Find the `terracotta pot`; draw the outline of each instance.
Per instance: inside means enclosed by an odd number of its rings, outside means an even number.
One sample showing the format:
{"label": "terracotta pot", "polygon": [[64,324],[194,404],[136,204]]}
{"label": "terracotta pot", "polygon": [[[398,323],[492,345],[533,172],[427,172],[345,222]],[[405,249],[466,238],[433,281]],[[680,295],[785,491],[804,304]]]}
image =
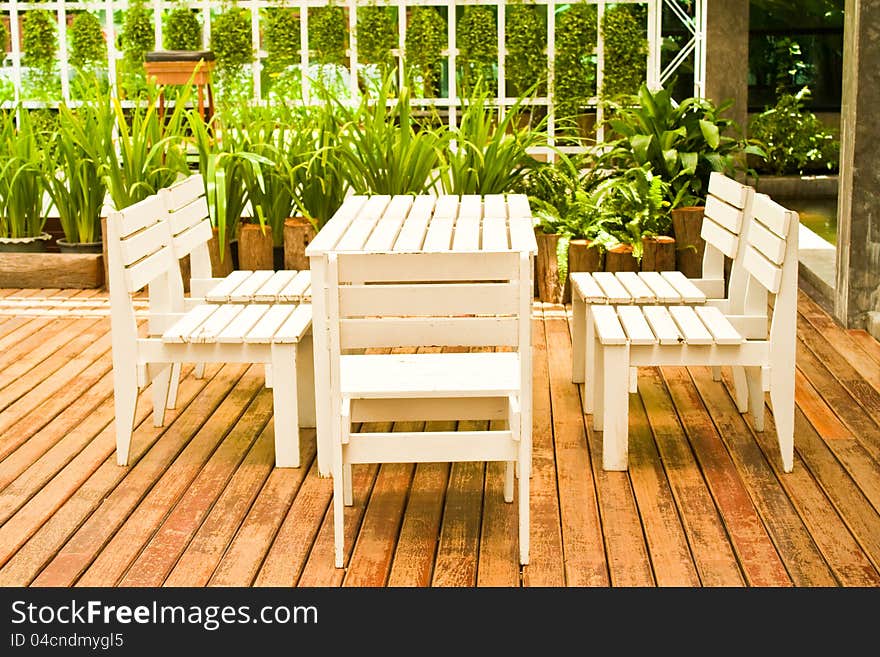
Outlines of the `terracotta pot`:
{"label": "terracotta pot", "polygon": [[283,237],[284,269],[291,270],[301,270],[310,269],[309,260],[305,254],[305,249],[314,238],[316,232],[311,222],[304,217],[298,216],[285,219],[283,230]]}
{"label": "terracotta pot", "polygon": [[702,274],[702,264],[705,242],[700,236],[704,210],[704,206],[690,206],[675,208],[671,212],[675,242],[675,268],[690,278],[700,278]]}

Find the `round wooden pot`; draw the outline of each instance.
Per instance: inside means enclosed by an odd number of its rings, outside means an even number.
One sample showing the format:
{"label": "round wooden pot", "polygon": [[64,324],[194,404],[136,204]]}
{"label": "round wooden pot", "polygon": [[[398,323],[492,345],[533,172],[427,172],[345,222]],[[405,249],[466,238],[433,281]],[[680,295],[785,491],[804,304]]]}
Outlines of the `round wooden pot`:
{"label": "round wooden pot", "polygon": [[305,249],[314,238],[316,234],[314,227],[309,220],[301,216],[287,218],[284,223],[283,231],[284,268],[288,270],[302,270],[309,269],[309,260],[305,254]]}
{"label": "round wooden pot", "polygon": [[535,233],[538,249],[535,273],[538,290],[538,299],[545,302],[554,303],[562,303],[563,295],[563,288],[559,280],[556,251],[559,235],[546,233],[535,229]]}
{"label": "round wooden pot", "polygon": [[258,224],[242,223],[239,230],[238,245],[238,262],[240,270],[274,270],[273,240],[272,229],[267,225],[264,229]]}
{"label": "round wooden pot", "polygon": [[[575,239],[570,241],[569,248],[568,265],[569,273],[578,272],[592,272],[603,271],[604,263],[604,252],[599,246],[594,246],[591,241],[584,239]],[[570,280],[567,278],[563,296],[563,302],[568,304],[571,300],[571,287]]]}
{"label": "round wooden pot", "polygon": [[221,260],[221,249],[218,229],[215,226],[212,230],[212,236],[208,243],[209,256],[211,261],[212,275],[218,278],[225,277],[233,271],[233,257],[230,243],[228,241],[224,244],[222,250],[223,256]]}
{"label": "round wooden pot", "polygon": [[671,211],[673,230],[676,245],[675,250],[675,268],[689,278],[700,278],[702,274],[702,264],[705,242],[700,236],[704,210],[704,206],[690,206],[676,208]]}
{"label": "round wooden pot", "polygon": [[666,236],[653,236],[651,237],[643,237],[642,241],[643,249],[643,253],[640,266],[642,271],[672,271],[676,269],[676,239]]}
{"label": "round wooden pot", "polygon": [[627,244],[620,244],[607,250],[605,254],[605,262],[604,271],[611,272],[622,272],[626,271],[639,272],[639,261],[634,257],[632,246]]}

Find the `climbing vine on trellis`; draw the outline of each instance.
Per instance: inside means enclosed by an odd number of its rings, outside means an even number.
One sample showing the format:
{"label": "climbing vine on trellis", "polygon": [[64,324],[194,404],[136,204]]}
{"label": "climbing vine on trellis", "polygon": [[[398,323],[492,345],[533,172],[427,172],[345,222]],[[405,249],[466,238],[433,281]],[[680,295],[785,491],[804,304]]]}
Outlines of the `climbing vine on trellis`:
{"label": "climbing vine on trellis", "polygon": [[506,10],[506,23],[505,30],[506,46],[505,73],[508,86],[507,95],[523,95],[534,86],[539,95],[545,93],[547,64],[546,50],[547,44],[547,31],[546,20],[537,6],[531,4],[517,3],[509,5]]}

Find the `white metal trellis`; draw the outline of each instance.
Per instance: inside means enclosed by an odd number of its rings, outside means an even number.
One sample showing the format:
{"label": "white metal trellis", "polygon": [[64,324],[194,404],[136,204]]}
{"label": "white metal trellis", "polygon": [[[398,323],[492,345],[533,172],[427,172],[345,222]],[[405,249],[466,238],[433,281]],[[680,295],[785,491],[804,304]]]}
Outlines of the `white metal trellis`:
{"label": "white metal trellis", "polygon": [[[705,0],[580,0],[597,6],[597,90],[602,87],[605,52],[601,27],[602,17],[609,4],[639,3],[647,6],[647,40],[646,83],[653,88],[662,87],[689,58],[693,62],[694,96],[703,97],[705,87]],[[358,70],[357,33],[357,7],[379,4],[398,7],[398,45],[396,53],[400,78],[402,83],[407,9],[422,4],[447,9],[448,48],[445,52],[449,73],[447,96],[442,98],[412,99],[412,103],[454,109],[461,105],[455,72],[458,51],[456,41],[457,22],[456,9],[463,5],[484,5],[497,7],[498,66],[497,102],[503,109],[518,101],[507,96],[505,56],[506,0],[287,0],[286,5],[299,8],[301,41],[300,66],[302,71],[309,71],[308,9],[334,3],[348,9],[349,46],[348,53],[349,72]],[[54,10],[58,21],[59,57],[62,99],[70,101],[70,68],[67,41],[67,18],[72,11],[85,10],[104,13],[104,27],[108,48],[107,75],[112,88],[116,88],[116,65],[123,54],[117,50],[114,13],[128,8],[129,0],[6,0],[2,12],[9,16],[11,49],[7,56],[8,65],[0,70],[14,85],[16,102],[20,101],[23,77],[20,19],[26,12],[36,9]],[[553,84],[555,77],[556,32],[556,12],[562,7],[572,3],[561,0],[526,0],[534,4],[547,6],[547,62],[548,88],[547,95],[530,102],[547,108],[549,133],[552,139],[555,129]],[[252,40],[255,56],[251,71],[255,101],[261,102],[263,94],[261,72],[267,53],[261,49],[261,10],[279,5],[278,0],[238,0],[238,5],[250,10]],[[687,40],[673,58],[663,67],[661,51],[664,34],[664,7],[675,18],[674,23],[683,26]],[[189,0],[188,5],[200,12],[203,26],[203,41],[206,49],[210,43],[212,12],[221,11],[224,0]],[[179,0],[148,0],[154,11],[155,48],[163,47],[163,14],[176,5]],[[311,102],[308,75],[302,75],[302,102]],[[585,99],[597,111],[597,125],[601,125],[601,107],[596,98]],[[349,75],[349,88],[354,98],[358,92],[356,75]],[[449,110],[447,119],[452,127],[456,125],[457,113]],[[41,106],[45,104],[29,100],[24,106]],[[685,8],[693,6],[693,17]]]}

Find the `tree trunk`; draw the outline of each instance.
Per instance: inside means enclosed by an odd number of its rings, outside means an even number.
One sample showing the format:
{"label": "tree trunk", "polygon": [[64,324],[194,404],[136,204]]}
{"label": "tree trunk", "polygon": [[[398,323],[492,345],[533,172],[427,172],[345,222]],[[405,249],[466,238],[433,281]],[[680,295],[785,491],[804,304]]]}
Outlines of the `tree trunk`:
{"label": "tree trunk", "polygon": [[604,270],[608,272],[639,271],[639,262],[633,255],[633,250],[631,245],[625,244],[620,244],[607,250],[605,254],[605,266]]}
{"label": "tree trunk", "polygon": [[538,249],[536,268],[536,276],[538,287],[538,297],[541,301],[553,303],[561,303],[563,298],[563,290],[559,281],[556,251],[559,235],[555,234],[546,234],[539,230],[535,230]]}
{"label": "tree trunk", "polygon": [[675,268],[690,278],[702,278],[702,264],[705,242],[700,236],[703,218],[704,207],[699,206],[675,208],[671,211],[676,248],[675,259]]}
{"label": "tree trunk", "polygon": [[241,223],[239,232],[238,247],[239,269],[244,270],[274,270],[273,246],[273,237],[271,229],[267,226],[264,231],[258,224]]}
{"label": "tree trunk", "polygon": [[[584,239],[570,240],[568,266],[569,274],[576,272],[592,272],[603,271],[604,263],[604,252],[599,246],[593,246],[591,241]],[[564,302],[567,303],[571,301],[571,287],[570,280],[567,279],[563,296]]]}
{"label": "tree trunk", "polygon": [[211,264],[212,275],[217,278],[222,278],[233,272],[233,258],[230,243],[227,241],[223,246],[223,257],[221,262],[220,252],[220,243],[218,230],[216,227],[212,229],[213,234],[211,238],[208,242],[208,247]]}
{"label": "tree trunk", "polygon": [[672,271],[676,269],[676,253],[675,249],[676,241],[674,238],[666,236],[656,236],[654,237],[643,237],[642,241],[643,247],[643,253],[641,263],[641,271]]}
{"label": "tree trunk", "polygon": [[305,217],[293,217],[285,220],[283,229],[284,259],[284,268],[288,270],[304,270],[309,269],[309,260],[305,254],[305,249],[317,233],[311,223]]}

